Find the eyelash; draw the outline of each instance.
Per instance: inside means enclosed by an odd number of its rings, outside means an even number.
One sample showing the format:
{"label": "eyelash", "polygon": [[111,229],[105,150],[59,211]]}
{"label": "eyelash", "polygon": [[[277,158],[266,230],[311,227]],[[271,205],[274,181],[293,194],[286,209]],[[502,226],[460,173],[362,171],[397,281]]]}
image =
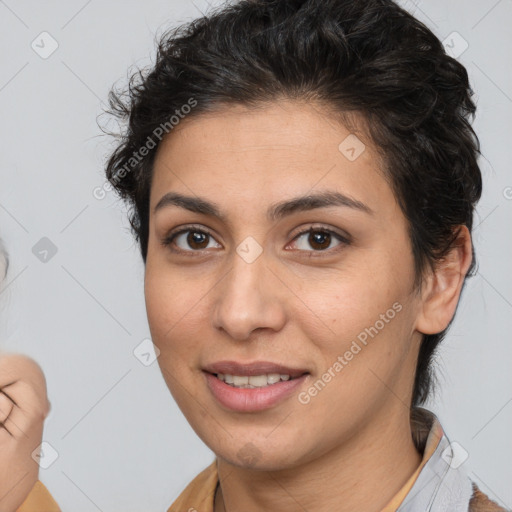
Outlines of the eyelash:
{"label": "eyelash", "polygon": [[[340,250],[346,245],[350,245],[351,241],[348,237],[342,235],[324,226],[310,226],[310,227],[301,231],[295,235],[292,241],[293,242],[305,234],[310,233],[326,233],[337,238],[340,244],[330,249],[305,251],[299,249],[299,252],[305,252],[310,253],[310,257],[315,257],[315,253],[319,253],[322,254],[327,253],[331,254]],[[162,242],[163,247],[168,247],[171,252],[179,254],[193,254],[199,256],[204,252],[204,249],[192,250],[186,250],[171,248],[171,244],[174,242],[175,238],[184,233],[191,232],[204,234],[214,239],[213,235],[209,231],[197,226],[191,225],[183,228],[175,232],[171,232]]]}

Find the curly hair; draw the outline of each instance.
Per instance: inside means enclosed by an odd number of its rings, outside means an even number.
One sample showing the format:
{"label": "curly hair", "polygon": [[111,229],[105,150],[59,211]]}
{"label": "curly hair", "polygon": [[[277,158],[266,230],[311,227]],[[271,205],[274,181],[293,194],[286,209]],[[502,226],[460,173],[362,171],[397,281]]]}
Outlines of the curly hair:
{"label": "curly hair", "polygon": [[[115,147],[106,164],[106,177],[130,208],[130,222],[145,263],[149,236],[149,200],[155,149],[140,157],[138,151],[151,140],[156,147],[154,133],[171,133],[170,117],[182,114],[185,105],[195,102],[187,117],[221,109],[230,104],[253,106],[285,98],[319,102],[346,121],[354,113],[364,120],[365,130],[382,157],[385,174],[408,223],[418,287],[428,266],[433,270],[455,244],[461,224],[472,230],[473,213],[482,191],[482,176],[477,162],[480,151],[479,140],[471,126],[476,110],[466,68],[446,53],[441,42],[426,26],[391,0],[243,0],[222,6],[199,18],[164,33],[158,42],[156,61],[153,66],[133,73],[124,89],[110,90],[108,112],[124,124]],[[434,388],[435,374],[432,368],[437,346],[446,334],[447,328],[441,333],[423,336],[418,358],[411,406],[423,405]],[[475,251],[467,277],[475,272]]]}

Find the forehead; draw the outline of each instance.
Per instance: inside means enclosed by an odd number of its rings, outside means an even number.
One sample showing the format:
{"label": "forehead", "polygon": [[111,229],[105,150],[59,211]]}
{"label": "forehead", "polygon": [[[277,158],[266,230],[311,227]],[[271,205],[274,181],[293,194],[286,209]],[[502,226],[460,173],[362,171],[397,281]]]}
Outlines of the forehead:
{"label": "forehead", "polygon": [[322,190],[337,191],[367,204],[395,203],[393,194],[384,175],[380,158],[371,143],[360,132],[356,133],[316,105],[287,101],[269,104],[251,109],[238,105],[184,119],[160,144],[154,164],[151,197],[152,209],[163,194],[170,191],[214,198],[221,202],[227,199],[260,205],[273,203],[288,196],[294,197]]}

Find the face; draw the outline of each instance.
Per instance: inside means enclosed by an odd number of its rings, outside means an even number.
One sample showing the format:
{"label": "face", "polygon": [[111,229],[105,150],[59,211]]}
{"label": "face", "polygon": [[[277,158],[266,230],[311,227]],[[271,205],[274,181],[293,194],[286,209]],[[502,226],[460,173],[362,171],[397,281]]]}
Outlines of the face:
{"label": "face", "polygon": [[348,129],[311,106],[290,101],[267,105],[254,111],[238,106],[182,121],[161,144],[156,155],[150,200],[149,238],[145,278],[145,297],[152,339],[160,351],[158,361],[168,388],[194,430],[219,457],[235,465],[272,469],[287,468],[311,461],[333,450],[346,448],[355,437],[369,431],[371,425],[383,424],[398,413],[408,413],[420,337],[414,326],[420,306],[413,289],[414,263],[405,219],[382,172],[377,154],[369,142],[354,138]]}

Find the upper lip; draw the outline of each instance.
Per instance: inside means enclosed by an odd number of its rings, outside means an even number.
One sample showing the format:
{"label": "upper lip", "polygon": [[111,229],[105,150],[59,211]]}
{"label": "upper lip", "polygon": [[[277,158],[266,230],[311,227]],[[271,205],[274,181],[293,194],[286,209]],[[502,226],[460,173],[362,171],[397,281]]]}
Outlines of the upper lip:
{"label": "upper lip", "polygon": [[241,363],[234,361],[219,361],[202,367],[204,371],[214,374],[226,374],[240,376],[254,376],[266,374],[286,374],[293,378],[299,377],[309,371],[297,368],[291,368],[281,364],[265,361],[257,361],[249,363]]}

